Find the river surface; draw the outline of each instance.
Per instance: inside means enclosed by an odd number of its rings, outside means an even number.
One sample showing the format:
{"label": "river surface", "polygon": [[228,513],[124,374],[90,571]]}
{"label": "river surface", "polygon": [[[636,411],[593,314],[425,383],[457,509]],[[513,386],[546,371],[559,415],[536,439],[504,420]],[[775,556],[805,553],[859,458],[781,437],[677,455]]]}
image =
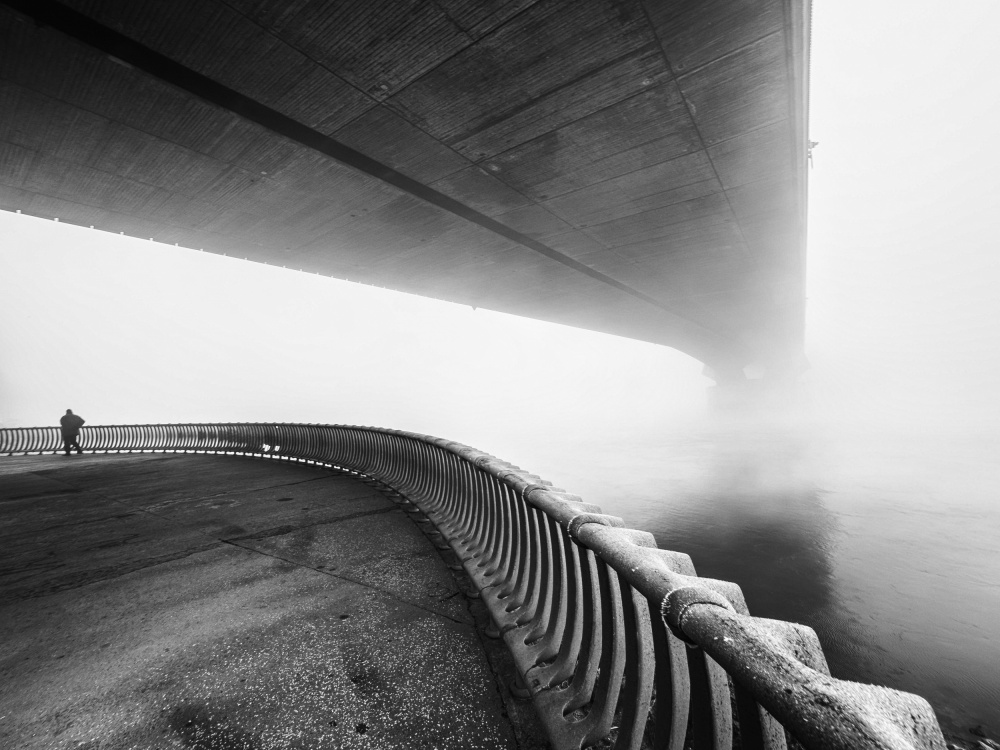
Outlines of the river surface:
{"label": "river surface", "polygon": [[881,684],[922,695],[934,706],[944,729],[969,737],[967,729],[982,724],[993,738],[1000,736],[1000,441],[962,436],[957,438],[877,435],[865,430],[729,429],[716,427],[680,434],[577,441],[556,451],[549,445],[523,446],[524,466],[626,521],[627,525],[653,532],[660,547],[690,553],[700,575],[739,582],[753,614],[805,623],[817,630],[834,677]]}

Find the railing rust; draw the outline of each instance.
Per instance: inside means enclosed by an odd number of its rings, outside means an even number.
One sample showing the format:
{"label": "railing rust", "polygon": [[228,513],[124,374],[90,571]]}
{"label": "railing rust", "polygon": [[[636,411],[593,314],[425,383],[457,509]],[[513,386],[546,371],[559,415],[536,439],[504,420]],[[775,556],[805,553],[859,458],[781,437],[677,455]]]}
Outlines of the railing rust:
{"label": "railing rust", "polygon": [[[736,584],[697,577],[688,555],[657,549],[650,533],[624,528],[623,521],[515,466],[458,443],[417,434],[371,427],[248,423],[86,426],[80,440],[86,452],[109,453],[146,451],[223,453],[319,464],[368,476],[397,491],[406,507],[429,518],[444,546],[454,550],[493,618],[492,634],[505,640],[521,677],[514,689],[531,697],[554,747],[665,748],[759,748],[769,750],[801,746],[811,750],[946,748],[933,710],[923,698],[887,688],[832,679],[814,630],[801,625],[752,617]],[[62,448],[58,427],[0,429],[0,455],[58,452]]]}

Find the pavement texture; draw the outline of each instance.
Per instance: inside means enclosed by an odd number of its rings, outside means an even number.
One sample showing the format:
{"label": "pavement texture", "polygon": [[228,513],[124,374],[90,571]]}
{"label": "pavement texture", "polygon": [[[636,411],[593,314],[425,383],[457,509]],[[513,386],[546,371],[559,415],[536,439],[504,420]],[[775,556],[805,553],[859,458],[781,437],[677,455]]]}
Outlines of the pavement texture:
{"label": "pavement texture", "polygon": [[511,663],[501,645],[482,636],[487,620],[481,603],[468,597],[471,583],[453,570],[417,524],[374,486],[320,468],[230,456],[143,454],[0,457],[0,748],[197,748],[207,750],[300,748],[534,748],[546,746],[530,708],[510,696]]}

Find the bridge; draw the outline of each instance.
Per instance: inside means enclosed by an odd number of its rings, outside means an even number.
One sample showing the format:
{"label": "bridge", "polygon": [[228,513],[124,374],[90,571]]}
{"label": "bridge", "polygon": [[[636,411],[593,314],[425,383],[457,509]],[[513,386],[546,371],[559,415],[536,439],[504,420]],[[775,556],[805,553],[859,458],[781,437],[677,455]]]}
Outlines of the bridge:
{"label": "bridge", "polygon": [[748,371],[780,376],[799,367],[803,343],[809,27],[809,0],[701,3],[642,0],[357,0],[272,3],[261,0],[1,0],[0,5],[0,208],[66,222],[672,346],[706,362],[717,381],[741,380]]}

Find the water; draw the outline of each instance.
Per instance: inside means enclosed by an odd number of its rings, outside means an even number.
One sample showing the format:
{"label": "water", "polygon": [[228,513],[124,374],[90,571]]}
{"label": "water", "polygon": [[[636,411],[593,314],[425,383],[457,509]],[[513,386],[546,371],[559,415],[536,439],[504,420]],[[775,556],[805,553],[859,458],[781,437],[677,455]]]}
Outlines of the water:
{"label": "water", "polygon": [[863,430],[703,429],[685,435],[662,435],[577,444],[556,456],[551,447],[534,446],[526,466],[627,521],[627,525],[652,531],[661,547],[690,553],[700,575],[739,582],[753,614],[805,623],[817,630],[834,676],[916,692],[931,701],[945,730],[968,737],[967,729],[982,724],[994,739],[1000,735],[1000,488],[1000,443],[976,438],[894,436]]}

